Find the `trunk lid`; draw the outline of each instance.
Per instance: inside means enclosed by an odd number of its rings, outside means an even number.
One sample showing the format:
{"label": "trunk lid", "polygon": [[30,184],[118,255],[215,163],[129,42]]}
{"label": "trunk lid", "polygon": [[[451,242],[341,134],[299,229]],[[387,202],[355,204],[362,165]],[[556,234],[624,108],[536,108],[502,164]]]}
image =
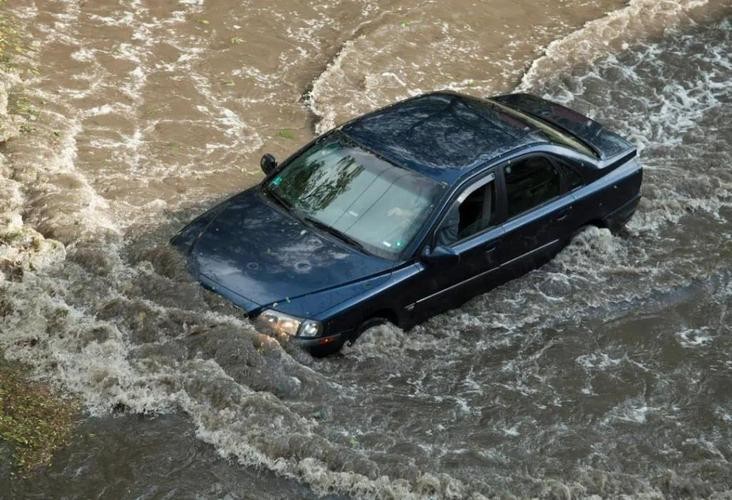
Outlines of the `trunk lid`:
{"label": "trunk lid", "polygon": [[559,104],[528,94],[517,93],[492,98],[493,101],[531,116],[575,137],[595,151],[601,161],[607,161],[614,160],[621,156],[630,156],[635,154],[635,146],[599,123],[577,112]]}

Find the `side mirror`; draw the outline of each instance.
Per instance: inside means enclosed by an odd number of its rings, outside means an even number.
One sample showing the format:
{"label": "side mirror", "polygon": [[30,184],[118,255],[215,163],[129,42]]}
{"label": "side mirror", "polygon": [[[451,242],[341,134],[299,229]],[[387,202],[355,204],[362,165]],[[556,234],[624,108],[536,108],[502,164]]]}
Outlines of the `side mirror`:
{"label": "side mirror", "polygon": [[451,248],[443,245],[439,245],[433,248],[425,247],[421,254],[422,260],[430,264],[457,264],[460,260],[460,255]]}
{"label": "side mirror", "polygon": [[263,155],[260,161],[260,166],[262,170],[266,175],[270,175],[276,168],[278,164],[276,158],[271,154],[268,153]]}

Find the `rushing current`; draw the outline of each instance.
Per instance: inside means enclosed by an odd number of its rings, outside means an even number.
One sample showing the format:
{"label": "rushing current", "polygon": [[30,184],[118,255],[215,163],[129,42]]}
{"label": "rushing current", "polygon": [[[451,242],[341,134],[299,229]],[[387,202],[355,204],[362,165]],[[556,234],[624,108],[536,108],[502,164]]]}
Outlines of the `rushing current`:
{"label": "rushing current", "polygon": [[[0,468],[0,497],[320,497],[435,498],[637,496],[723,496],[732,494],[732,8],[724,1],[565,0],[561,2],[445,0],[330,0],[323,2],[236,0],[8,0],[1,9],[22,26],[28,49],[2,83],[3,98],[27,100],[23,130],[1,147],[0,189],[0,348],[6,358],[27,362],[35,376],[80,399],[85,413],[69,447],[59,452],[50,467],[25,481]],[[559,101],[608,125],[637,144],[644,169],[643,201],[621,234],[589,227],[549,264],[407,332],[388,326],[372,329],[342,355],[320,360],[256,333],[239,310],[192,282],[167,241],[185,222],[226,196],[260,180],[257,158],[267,151],[283,157],[320,132],[355,115],[403,97],[443,87],[484,96],[520,89]]]}

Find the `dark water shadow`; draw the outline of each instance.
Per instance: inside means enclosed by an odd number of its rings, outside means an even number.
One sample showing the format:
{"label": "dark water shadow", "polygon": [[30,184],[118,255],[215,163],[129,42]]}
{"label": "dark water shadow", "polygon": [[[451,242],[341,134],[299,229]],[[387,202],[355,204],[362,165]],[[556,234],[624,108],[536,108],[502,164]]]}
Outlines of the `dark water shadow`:
{"label": "dark water shadow", "polygon": [[211,446],[196,438],[193,426],[185,416],[176,414],[153,417],[131,415],[86,419],[78,429],[70,446],[57,453],[51,466],[27,478],[15,478],[9,475],[9,469],[0,474],[0,496],[4,498],[139,498],[215,498],[248,499],[322,498],[294,480],[282,478],[269,471],[245,467],[219,456]]}

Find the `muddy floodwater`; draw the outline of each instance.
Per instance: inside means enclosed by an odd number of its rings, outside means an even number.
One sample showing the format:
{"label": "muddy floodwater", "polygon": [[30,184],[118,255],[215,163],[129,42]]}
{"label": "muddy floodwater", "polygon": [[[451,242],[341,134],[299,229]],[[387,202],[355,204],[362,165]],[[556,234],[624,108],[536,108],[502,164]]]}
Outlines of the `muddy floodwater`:
{"label": "muddy floodwater", "polygon": [[[326,0],[6,0],[0,9],[19,26],[26,48],[1,87],[3,98],[22,95],[26,126],[0,149],[0,226],[18,236],[2,240],[1,257],[18,265],[0,267],[0,348],[6,358],[29,364],[33,376],[79,398],[84,416],[69,446],[57,453],[51,466],[24,480],[0,465],[0,498],[264,498],[375,497],[379,498],[588,497],[728,497],[732,492],[732,5],[724,0],[566,0],[551,2],[524,0]],[[283,158],[312,137],[353,116],[412,94],[447,88],[483,97],[522,89],[564,103],[610,126],[636,143],[645,171],[641,205],[624,232],[587,228],[549,264],[407,332],[390,326],[373,329],[339,356],[320,360],[256,333],[240,311],[191,281],[167,239],[195,214],[262,179],[257,160],[266,151]]]}

